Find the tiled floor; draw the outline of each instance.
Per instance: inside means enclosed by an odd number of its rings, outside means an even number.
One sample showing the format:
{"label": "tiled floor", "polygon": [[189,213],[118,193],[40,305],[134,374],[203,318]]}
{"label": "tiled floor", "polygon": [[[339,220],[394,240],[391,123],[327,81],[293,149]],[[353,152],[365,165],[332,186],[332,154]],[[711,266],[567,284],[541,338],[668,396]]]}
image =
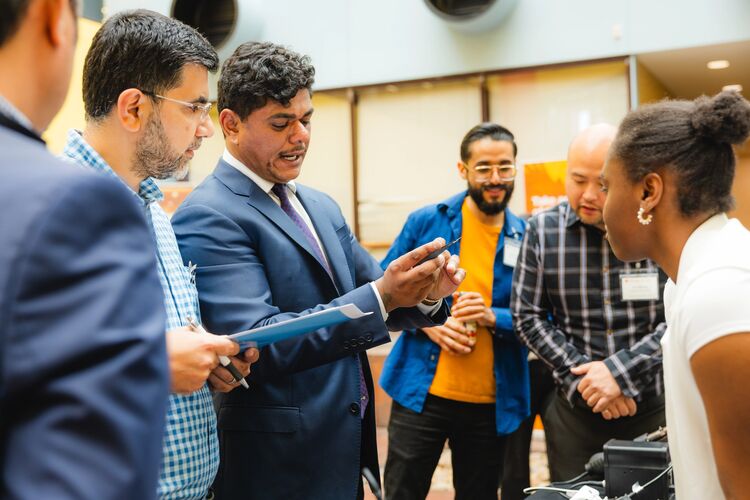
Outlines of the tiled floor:
{"label": "tiled floor", "polygon": [[[454,492],[452,486],[452,471],[450,463],[450,450],[446,447],[443,452],[432,480],[432,487],[426,500],[450,500],[454,498]],[[543,431],[535,430],[532,442],[530,460],[532,486],[543,485],[549,483],[549,476],[547,468],[547,462]],[[378,426],[378,448],[382,466],[387,455],[387,428]],[[373,500],[376,498],[366,489],[365,500]]]}

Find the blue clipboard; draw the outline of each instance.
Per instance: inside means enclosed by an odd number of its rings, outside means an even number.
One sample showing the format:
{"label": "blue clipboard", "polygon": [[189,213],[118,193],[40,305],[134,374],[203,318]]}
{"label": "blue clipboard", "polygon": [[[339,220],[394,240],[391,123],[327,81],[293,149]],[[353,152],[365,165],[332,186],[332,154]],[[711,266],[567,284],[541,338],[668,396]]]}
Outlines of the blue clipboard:
{"label": "blue clipboard", "polygon": [[250,347],[263,347],[272,343],[276,342],[348,321],[370,315],[372,312],[363,313],[355,304],[347,304],[342,306],[334,307],[295,318],[236,333],[227,337],[240,344],[241,351]]}

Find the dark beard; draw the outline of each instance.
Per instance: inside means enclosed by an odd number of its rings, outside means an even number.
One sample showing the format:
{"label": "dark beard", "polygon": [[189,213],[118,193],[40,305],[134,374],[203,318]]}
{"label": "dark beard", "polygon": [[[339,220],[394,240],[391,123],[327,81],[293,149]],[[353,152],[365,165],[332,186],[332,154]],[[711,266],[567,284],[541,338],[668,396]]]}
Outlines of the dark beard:
{"label": "dark beard", "polygon": [[136,173],[144,178],[151,177],[158,179],[166,179],[182,170],[187,165],[187,159],[181,155],[176,155],[171,148],[162,123],[158,117],[154,117],[147,123],[144,135],[137,141],[135,152],[135,165]]}
{"label": "dark beard", "polygon": [[469,195],[482,213],[489,215],[496,215],[505,210],[514,189],[514,183],[497,185],[491,187],[498,187],[505,191],[505,195],[501,201],[496,203],[488,202],[482,196],[486,186],[473,187],[467,183]]}

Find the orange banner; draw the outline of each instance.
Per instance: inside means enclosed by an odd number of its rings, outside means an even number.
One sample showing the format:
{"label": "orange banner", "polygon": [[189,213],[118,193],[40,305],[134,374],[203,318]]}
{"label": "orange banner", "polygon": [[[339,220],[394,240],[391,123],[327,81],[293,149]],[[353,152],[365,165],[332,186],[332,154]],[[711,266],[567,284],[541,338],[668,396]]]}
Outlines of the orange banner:
{"label": "orange banner", "polygon": [[566,161],[553,161],[555,162],[532,163],[524,165],[524,171],[526,198],[526,207],[527,213],[533,215],[541,211],[554,206],[566,199],[565,190]]}

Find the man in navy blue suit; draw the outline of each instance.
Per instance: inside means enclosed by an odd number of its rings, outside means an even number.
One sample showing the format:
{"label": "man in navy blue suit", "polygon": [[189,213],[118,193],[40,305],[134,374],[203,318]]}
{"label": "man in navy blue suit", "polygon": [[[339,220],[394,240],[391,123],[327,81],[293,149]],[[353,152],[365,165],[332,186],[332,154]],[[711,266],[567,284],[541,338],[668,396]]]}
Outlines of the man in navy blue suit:
{"label": "man in navy blue suit", "polygon": [[169,383],[164,334],[165,315],[154,255],[144,218],[132,195],[118,183],[60,162],[49,154],[39,134],[58,111],[67,92],[76,40],[76,4],[70,0],[1,0],[0,5],[0,150],[0,341],[0,497],[48,499],[114,499],[155,497]]}
{"label": "man in navy blue suit", "polygon": [[294,182],[300,171],[309,142],[312,110],[311,98],[314,70],[308,58],[271,43],[245,43],[224,64],[219,83],[220,120],[227,147],[215,170],[188,198],[172,219],[183,257],[198,265],[197,283],[204,322],[215,333],[229,333],[289,319],[328,307],[351,303],[372,315],[265,347],[250,376],[251,391],[234,391],[219,397],[218,421],[222,462],[214,486],[218,499],[363,498],[362,467],[378,475],[372,379],[365,351],[390,340],[388,331],[443,323],[448,311],[441,298],[455,290],[465,274],[458,266],[458,258],[445,252],[421,265],[416,264],[444,242],[439,238],[397,259],[384,271],[356,240],[336,203],[327,195]]}

